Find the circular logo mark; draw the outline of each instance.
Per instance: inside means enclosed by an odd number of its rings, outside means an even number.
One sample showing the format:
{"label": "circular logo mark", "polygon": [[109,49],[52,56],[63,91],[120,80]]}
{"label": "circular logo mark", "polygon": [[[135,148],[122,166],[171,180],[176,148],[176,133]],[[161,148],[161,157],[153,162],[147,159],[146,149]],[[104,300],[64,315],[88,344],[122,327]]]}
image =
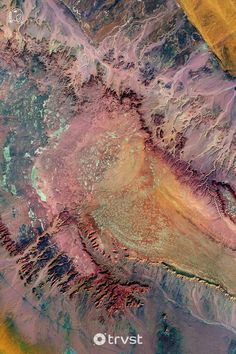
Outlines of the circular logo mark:
{"label": "circular logo mark", "polygon": [[94,344],[100,346],[105,344],[106,340],[106,339],[105,335],[101,333],[98,333],[94,335],[93,340]]}

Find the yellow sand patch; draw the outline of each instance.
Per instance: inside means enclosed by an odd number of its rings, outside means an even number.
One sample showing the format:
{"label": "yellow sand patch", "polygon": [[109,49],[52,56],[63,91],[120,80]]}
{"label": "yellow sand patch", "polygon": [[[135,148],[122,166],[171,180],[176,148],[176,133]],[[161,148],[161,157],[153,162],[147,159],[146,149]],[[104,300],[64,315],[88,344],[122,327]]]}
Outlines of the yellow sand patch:
{"label": "yellow sand patch", "polygon": [[0,327],[0,354],[45,354],[49,353],[51,354],[54,352],[50,349],[44,346],[27,344],[21,336],[16,332],[12,333],[12,332],[6,322],[6,321],[1,320]]}
{"label": "yellow sand patch", "polygon": [[224,69],[230,71],[231,75],[236,75],[236,0],[224,0],[226,1],[218,0],[178,0],[178,1],[194,25],[199,31],[210,47],[220,60]]}

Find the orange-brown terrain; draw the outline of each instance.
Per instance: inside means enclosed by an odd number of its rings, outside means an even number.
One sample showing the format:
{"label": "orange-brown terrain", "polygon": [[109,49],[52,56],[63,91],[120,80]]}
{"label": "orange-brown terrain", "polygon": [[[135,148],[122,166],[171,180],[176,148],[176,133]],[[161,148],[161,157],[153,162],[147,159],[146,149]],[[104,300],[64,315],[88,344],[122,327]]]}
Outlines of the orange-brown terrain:
{"label": "orange-brown terrain", "polygon": [[236,29],[235,25],[236,19],[236,2],[233,0],[226,1],[224,2],[220,0],[194,0],[190,1],[186,0],[177,0],[187,14],[191,21],[198,29],[209,46],[214,52],[220,61],[224,69],[227,70],[234,75],[236,74],[236,35],[235,37]]}

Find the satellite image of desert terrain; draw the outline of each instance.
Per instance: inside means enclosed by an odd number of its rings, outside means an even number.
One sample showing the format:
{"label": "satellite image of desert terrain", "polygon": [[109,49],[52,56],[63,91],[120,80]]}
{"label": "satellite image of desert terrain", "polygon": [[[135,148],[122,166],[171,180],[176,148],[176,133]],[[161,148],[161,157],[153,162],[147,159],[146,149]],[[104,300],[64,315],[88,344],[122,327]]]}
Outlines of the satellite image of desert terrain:
{"label": "satellite image of desert terrain", "polygon": [[0,0],[0,354],[236,354],[236,0]]}

